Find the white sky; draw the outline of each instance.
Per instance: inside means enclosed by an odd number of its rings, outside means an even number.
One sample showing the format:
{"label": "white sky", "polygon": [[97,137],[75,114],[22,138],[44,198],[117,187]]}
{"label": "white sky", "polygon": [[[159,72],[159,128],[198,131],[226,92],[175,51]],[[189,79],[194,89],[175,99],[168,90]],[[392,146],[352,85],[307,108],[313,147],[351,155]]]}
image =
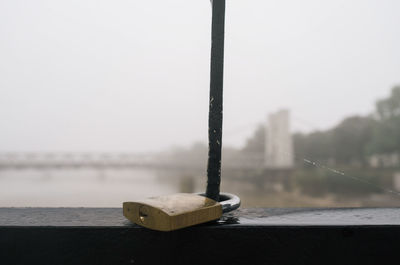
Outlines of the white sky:
{"label": "white sky", "polygon": [[[0,0],[0,151],[123,151],[134,152],[159,150],[176,145],[188,145],[195,141],[207,141],[211,12],[209,0],[178,0],[128,1],[38,0],[32,1]],[[347,115],[371,113],[376,99],[387,96],[392,86],[400,83],[400,1],[377,0],[373,1],[360,0],[308,1],[227,0],[226,19],[224,129],[224,144],[241,146],[258,123],[265,121],[267,113],[283,107],[292,110],[294,129],[308,131],[315,128],[323,129],[334,125]]]}

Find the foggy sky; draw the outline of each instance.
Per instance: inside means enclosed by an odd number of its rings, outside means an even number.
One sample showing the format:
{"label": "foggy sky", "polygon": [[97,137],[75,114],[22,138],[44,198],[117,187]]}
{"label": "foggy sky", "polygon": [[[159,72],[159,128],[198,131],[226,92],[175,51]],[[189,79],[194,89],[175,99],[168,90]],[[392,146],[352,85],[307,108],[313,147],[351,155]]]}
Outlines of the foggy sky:
{"label": "foggy sky", "polygon": [[[0,151],[154,151],[177,145],[188,145],[195,141],[207,141],[211,13],[209,0],[106,1],[0,0]],[[290,108],[293,118],[293,130],[306,131],[329,128],[346,116],[372,112],[376,99],[388,96],[392,86],[400,83],[400,1],[303,1],[227,0],[226,19],[224,109],[224,144],[241,146],[259,122],[265,122],[267,113],[282,108]]]}

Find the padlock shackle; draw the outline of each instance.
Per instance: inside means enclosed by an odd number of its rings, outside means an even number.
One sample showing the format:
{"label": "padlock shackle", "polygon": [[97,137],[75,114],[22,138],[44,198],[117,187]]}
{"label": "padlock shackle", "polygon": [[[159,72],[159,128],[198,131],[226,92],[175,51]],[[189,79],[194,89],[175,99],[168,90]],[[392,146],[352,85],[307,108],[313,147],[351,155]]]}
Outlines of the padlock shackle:
{"label": "padlock shackle", "polygon": [[[230,193],[226,193],[222,192],[219,196],[219,201],[217,201],[221,204],[222,208],[222,212],[225,213],[230,212],[239,208],[241,204],[241,201],[239,197],[235,195]],[[202,196],[207,197],[206,194],[202,193],[197,193]]]}
{"label": "padlock shackle", "polygon": [[239,197],[233,194],[229,193],[220,193],[220,199],[219,203],[221,204],[223,213],[225,213],[230,212],[239,208],[241,203],[241,201]]}

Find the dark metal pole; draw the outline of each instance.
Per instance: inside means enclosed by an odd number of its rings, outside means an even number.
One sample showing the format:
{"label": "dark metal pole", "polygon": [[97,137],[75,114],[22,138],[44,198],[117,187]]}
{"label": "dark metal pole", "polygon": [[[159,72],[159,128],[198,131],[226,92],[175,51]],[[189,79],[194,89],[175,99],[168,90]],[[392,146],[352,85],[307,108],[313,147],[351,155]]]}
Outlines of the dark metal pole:
{"label": "dark metal pole", "polygon": [[224,41],[225,7],[225,0],[211,0],[212,8],[212,34],[211,57],[210,95],[209,104],[209,125],[208,129],[209,147],[207,173],[208,181],[207,183],[206,196],[214,200],[219,201],[221,174],[221,158],[222,136],[223,103],[223,74],[224,52]]}

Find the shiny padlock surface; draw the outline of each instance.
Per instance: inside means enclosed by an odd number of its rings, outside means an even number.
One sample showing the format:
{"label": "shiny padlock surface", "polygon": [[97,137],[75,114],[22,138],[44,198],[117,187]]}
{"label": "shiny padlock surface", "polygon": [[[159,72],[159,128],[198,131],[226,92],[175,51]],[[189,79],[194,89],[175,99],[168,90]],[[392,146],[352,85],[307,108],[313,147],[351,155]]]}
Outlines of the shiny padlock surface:
{"label": "shiny padlock surface", "polygon": [[[241,201],[235,195],[233,200],[226,200],[227,203],[219,203],[200,194],[179,193],[171,195],[155,197],[150,198],[135,202],[123,202],[123,213],[126,218],[132,222],[150,229],[161,231],[171,231],[219,219],[222,215],[222,213],[227,211],[226,205],[229,205],[229,209],[231,209],[232,201],[235,205],[235,209],[239,207]],[[234,196],[229,194],[224,194],[225,197]]]}

